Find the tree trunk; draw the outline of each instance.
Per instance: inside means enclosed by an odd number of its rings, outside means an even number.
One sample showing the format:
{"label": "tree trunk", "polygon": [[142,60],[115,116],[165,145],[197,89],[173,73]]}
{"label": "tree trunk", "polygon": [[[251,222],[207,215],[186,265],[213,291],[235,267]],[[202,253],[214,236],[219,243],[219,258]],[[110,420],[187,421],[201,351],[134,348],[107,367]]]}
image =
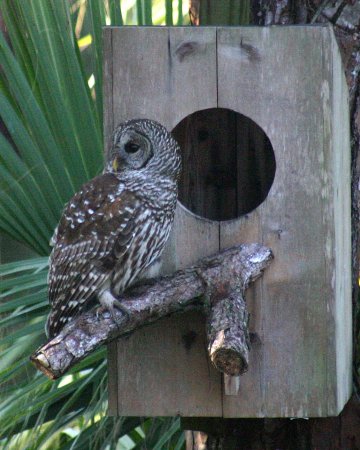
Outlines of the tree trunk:
{"label": "tree trunk", "polygon": [[[355,0],[260,0],[236,2],[242,9],[240,13],[232,0],[219,1],[215,0],[190,0],[191,20],[193,25],[241,25],[246,23],[265,26],[276,25],[323,23],[330,22],[333,26],[341,52],[349,89],[351,130],[352,160],[352,267],[354,318],[354,379],[355,391],[359,389],[358,367],[360,363],[359,344],[360,335],[359,331],[360,313],[358,305],[359,287],[358,279],[359,273],[359,256],[360,194],[359,190],[360,170],[360,48],[360,2]],[[356,392],[339,417],[306,420],[302,419],[293,420],[289,419],[182,419],[183,429],[202,430],[198,437],[196,431],[187,432],[187,450],[196,449],[236,450],[269,449],[289,450],[300,449],[308,450],[313,449],[360,449],[360,401]]]}

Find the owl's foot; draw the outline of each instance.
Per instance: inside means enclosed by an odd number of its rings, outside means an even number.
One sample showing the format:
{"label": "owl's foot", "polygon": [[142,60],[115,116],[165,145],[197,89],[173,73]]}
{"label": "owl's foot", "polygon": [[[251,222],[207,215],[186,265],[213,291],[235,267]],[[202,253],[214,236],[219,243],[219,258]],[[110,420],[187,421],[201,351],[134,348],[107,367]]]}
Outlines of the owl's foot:
{"label": "owl's foot", "polygon": [[117,317],[115,313],[115,309],[117,309],[121,311],[126,317],[127,320],[128,316],[129,318],[130,312],[110,291],[111,290],[104,290],[99,296],[99,301],[101,305],[101,308],[108,311],[110,314],[114,322],[117,324],[119,323],[119,319]]}

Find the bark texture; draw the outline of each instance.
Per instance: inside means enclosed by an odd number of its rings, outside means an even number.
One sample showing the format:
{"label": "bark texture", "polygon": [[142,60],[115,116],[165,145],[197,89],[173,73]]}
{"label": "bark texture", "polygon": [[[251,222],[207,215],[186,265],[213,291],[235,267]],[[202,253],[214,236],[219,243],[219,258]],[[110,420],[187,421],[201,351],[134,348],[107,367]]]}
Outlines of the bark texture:
{"label": "bark texture", "polygon": [[[218,370],[232,376],[237,376],[247,372],[250,346],[250,341],[248,327],[249,316],[243,294],[240,289],[231,292],[223,293],[224,297],[217,298],[211,309],[209,316],[208,335],[208,349],[211,361]],[[236,322],[231,318],[237,317]]]}
{"label": "bark texture", "polygon": [[[254,243],[236,247],[226,250],[213,257],[206,258],[200,261],[199,265],[183,271],[176,272],[173,276],[161,278],[131,289],[123,298],[123,305],[129,310],[129,317],[124,316],[122,312],[116,311],[116,323],[108,312],[95,309],[81,315],[77,319],[65,326],[59,335],[41,347],[30,357],[35,366],[50,378],[55,379],[66,373],[71,367],[100,346],[120,336],[127,335],[136,329],[166,316],[189,309],[202,308],[210,311],[208,325],[211,338],[224,335],[229,323],[236,323],[239,319],[240,325],[226,331],[226,338],[216,344],[216,352],[222,357],[214,359],[219,369],[225,372],[229,369],[236,374],[242,373],[247,365],[248,345],[239,335],[247,335],[247,312],[243,310],[239,318],[235,316],[240,310],[230,305],[233,298],[236,302],[241,297],[245,309],[243,294],[248,285],[259,277],[272,260],[272,252],[267,248]],[[225,307],[219,307],[219,298]],[[229,343],[231,343],[231,352],[227,352]],[[208,348],[212,349],[214,340]]]}

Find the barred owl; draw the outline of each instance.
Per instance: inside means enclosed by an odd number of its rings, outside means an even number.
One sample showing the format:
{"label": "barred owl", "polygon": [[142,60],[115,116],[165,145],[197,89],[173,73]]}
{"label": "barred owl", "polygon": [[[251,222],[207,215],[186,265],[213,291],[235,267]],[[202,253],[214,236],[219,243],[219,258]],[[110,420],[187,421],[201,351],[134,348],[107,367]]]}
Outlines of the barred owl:
{"label": "barred owl", "polygon": [[77,315],[95,299],[113,314],[115,307],[122,309],[120,295],[146,268],[160,256],[170,232],[173,220],[177,197],[177,182],[180,171],[180,157],[178,144],[163,126],[151,120],[138,119],[128,121],[120,125],[115,131],[109,161],[103,173],[82,186],[65,207],[63,214],[51,240],[53,248],[50,258],[50,265],[48,282],[51,311],[48,317],[46,327],[47,334],[51,338],[58,334],[65,324]]}

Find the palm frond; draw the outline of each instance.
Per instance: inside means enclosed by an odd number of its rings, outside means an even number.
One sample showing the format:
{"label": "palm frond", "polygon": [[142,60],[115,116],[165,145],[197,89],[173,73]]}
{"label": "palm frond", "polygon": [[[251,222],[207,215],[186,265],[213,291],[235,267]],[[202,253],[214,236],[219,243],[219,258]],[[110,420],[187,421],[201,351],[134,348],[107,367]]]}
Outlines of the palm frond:
{"label": "palm frond", "polygon": [[36,256],[30,259],[0,265],[0,446],[5,448],[60,449],[114,448],[119,441],[123,448],[183,448],[184,442],[178,419],[106,418],[107,399],[106,349],[100,349],[71,370],[67,376],[54,382],[48,380],[29,363],[29,354],[45,340],[44,325],[48,309],[46,284],[50,238],[65,204],[82,183],[99,173],[102,168],[102,25],[188,23],[186,5],[180,0],[127,1],[113,0],[0,0],[0,10],[8,32],[10,45],[0,32],[0,118],[7,131],[6,136],[0,133],[0,232],[8,235],[32,249]]}

